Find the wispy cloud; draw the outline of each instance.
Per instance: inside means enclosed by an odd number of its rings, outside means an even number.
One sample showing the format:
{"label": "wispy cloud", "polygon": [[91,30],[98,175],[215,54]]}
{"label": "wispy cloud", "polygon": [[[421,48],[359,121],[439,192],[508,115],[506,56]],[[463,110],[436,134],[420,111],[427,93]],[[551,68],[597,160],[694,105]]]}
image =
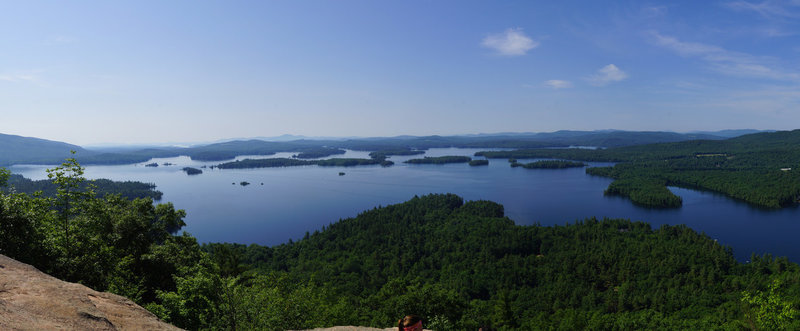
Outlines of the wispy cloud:
{"label": "wispy cloud", "polygon": [[570,88],[573,87],[572,83],[568,81],[562,80],[549,80],[545,82],[544,81],[544,85],[551,88],[556,89]]}
{"label": "wispy cloud", "polygon": [[36,82],[38,79],[38,74],[37,76],[38,71],[32,71],[34,72],[20,73],[0,73],[0,81],[13,82],[13,83],[20,82]]}
{"label": "wispy cloud", "polygon": [[46,38],[43,42],[44,45],[63,45],[75,43],[78,41],[76,38],[68,36],[60,35],[56,35],[58,36],[53,36]]}
{"label": "wispy cloud", "polygon": [[522,29],[517,28],[515,29],[508,29],[502,33],[490,35],[483,39],[481,45],[494,50],[499,54],[507,56],[518,56],[525,55],[530,50],[538,47],[540,43],[532,39],[523,33]]}
{"label": "wispy cloud", "polygon": [[778,18],[783,19],[789,19],[800,18],[800,1],[794,0],[787,1],[773,0],[769,0],[758,2],[742,1],[735,1],[726,3],[726,6],[731,9],[739,11],[748,11],[756,13],[766,19],[774,19]]}
{"label": "wispy cloud", "polygon": [[629,76],[626,73],[613,64],[609,64],[601,68],[593,75],[587,78],[590,83],[597,86],[604,86],[614,82],[618,82],[624,80]]}
{"label": "wispy cloud", "polygon": [[730,75],[781,80],[795,80],[800,79],[799,73],[776,69],[767,58],[760,58],[745,53],[730,51],[718,46],[692,42],[687,42],[681,41],[674,37],[661,35],[656,32],[651,32],[652,39],[655,44],[670,50],[682,56],[689,57],[698,57],[706,61],[711,69],[724,74]]}

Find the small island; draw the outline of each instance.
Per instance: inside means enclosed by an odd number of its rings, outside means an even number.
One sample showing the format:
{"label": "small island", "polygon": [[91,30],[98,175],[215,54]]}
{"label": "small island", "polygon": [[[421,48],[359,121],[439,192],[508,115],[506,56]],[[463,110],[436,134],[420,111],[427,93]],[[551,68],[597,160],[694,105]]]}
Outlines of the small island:
{"label": "small island", "polygon": [[439,157],[426,157],[419,159],[411,159],[404,162],[410,164],[437,164],[460,163],[467,163],[473,160],[469,157],[465,156],[443,156]]}
{"label": "small island", "polygon": [[346,167],[364,165],[374,165],[379,164],[385,160],[379,159],[345,158],[333,158],[329,159],[316,161],[316,164],[320,166],[341,166]]}
{"label": "small island", "polygon": [[250,183],[246,181],[242,181],[239,183],[241,186],[245,186],[250,185]]}
{"label": "small island", "polygon": [[564,169],[569,168],[584,167],[588,165],[586,163],[580,162],[560,160],[542,160],[529,163],[525,164],[517,162],[510,163],[511,167],[522,167],[528,169]]}
{"label": "small island", "polygon": [[198,175],[203,173],[203,171],[199,169],[191,167],[185,167],[181,169],[188,174],[186,175]]}
{"label": "small island", "polygon": [[402,149],[394,149],[392,150],[384,150],[374,151],[369,154],[370,157],[375,158],[385,158],[388,156],[396,155],[399,156],[418,155],[426,153],[424,150]]}
{"label": "small island", "polygon": [[489,163],[489,161],[484,159],[482,160],[473,160],[468,163],[471,166],[487,166]]}
{"label": "small island", "polygon": [[159,166],[158,163],[148,163],[150,164],[145,164],[145,167],[157,167]]}
{"label": "small island", "polygon": [[334,155],[345,154],[346,152],[345,150],[337,148],[331,148],[323,147],[321,148],[317,148],[305,150],[293,156],[294,158],[303,159],[307,159],[320,158],[329,156]]}
{"label": "small island", "polygon": [[682,198],[671,192],[666,186],[666,181],[655,178],[624,178],[613,181],[603,193],[607,196],[619,196],[629,198],[634,204],[645,207],[652,208],[679,208],[682,204]]}
{"label": "small island", "polygon": [[268,158],[266,159],[246,159],[223,163],[215,166],[220,169],[238,169],[257,168],[282,167],[308,165],[316,164],[316,161],[310,161],[285,158]]}
{"label": "small island", "polygon": [[385,160],[380,163],[380,165],[383,167],[388,167],[394,165],[394,163],[393,161]]}

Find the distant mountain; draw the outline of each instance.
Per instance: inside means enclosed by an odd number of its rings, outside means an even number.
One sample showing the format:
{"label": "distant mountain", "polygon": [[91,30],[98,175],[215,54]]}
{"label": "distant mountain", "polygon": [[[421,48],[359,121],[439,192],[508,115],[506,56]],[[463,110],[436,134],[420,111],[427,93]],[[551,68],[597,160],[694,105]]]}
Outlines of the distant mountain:
{"label": "distant mountain", "polygon": [[769,132],[775,132],[775,130],[766,130],[744,129],[737,129],[735,130],[731,130],[709,131],[696,131],[690,133],[696,134],[700,134],[711,135],[728,138],[732,138],[744,135],[756,133]]}
{"label": "distant mountain", "polygon": [[25,137],[14,135],[0,134],[0,166],[22,163],[33,164],[57,164],[62,162],[65,158],[70,157],[70,151],[74,150],[80,155],[91,155],[95,152],[90,152],[79,146],[66,143],[30,137]]}
{"label": "distant mountain", "polygon": [[757,130],[728,130],[706,133],[702,132],[688,133],[608,130],[588,131],[564,130],[546,133],[506,133],[448,136],[407,136],[360,138],[337,138],[323,139],[319,137],[296,139],[304,136],[285,135],[271,138],[223,141],[215,143],[181,147],[168,146],[143,148],[121,147],[115,148],[107,147],[95,150],[88,150],[76,145],[40,139],[0,134],[0,166],[15,164],[60,164],[69,154],[70,149],[78,152],[77,159],[83,164],[127,164],[144,162],[152,158],[185,155],[197,160],[212,161],[228,160],[240,155],[269,155],[280,152],[301,152],[323,147],[369,151],[441,148],[539,148],[581,146],[592,146],[608,148],[661,143],[668,143],[695,140],[722,140],[732,136],[737,136]]}

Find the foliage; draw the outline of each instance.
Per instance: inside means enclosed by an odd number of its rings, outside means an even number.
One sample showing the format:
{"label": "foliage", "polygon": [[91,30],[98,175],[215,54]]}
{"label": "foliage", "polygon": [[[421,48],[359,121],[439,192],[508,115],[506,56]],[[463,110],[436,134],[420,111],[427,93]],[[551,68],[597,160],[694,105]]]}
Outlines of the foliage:
{"label": "foliage", "polygon": [[616,180],[610,184],[604,192],[605,195],[614,195],[628,197],[636,204],[647,207],[656,208],[676,208],[682,206],[682,199],[678,196],[672,193],[665,185],[664,181],[656,178],[636,177]]}
{"label": "foliage", "polygon": [[297,166],[306,165],[311,165],[316,164],[316,161],[310,161],[287,158],[270,158],[266,159],[247,159],[224,163],[215,166],[220,169],[237,169],[254,168],[277,167]]}
{"label": "foliage", "polygon": [[[476,329],[481,326],[511,329],[797,329],[800,325],[795,307],[800,303],[800,266],[781,258],[753,256],[749,264],[736,263],[729,248],[682,225],[653,229],[645,223],[614,219],[589,219],[562,226],[518,226],[504,215],[503,206],[489,201],[465,201],[454,194],[438,194],[416,197],[404,203],[366,211],[354,218],[343,219],[297,241],[272,247],[217,244],[200,245],[189,234],[175,235],[184,225],[185,213],[169,204],[154,205],[151,199],[125,199],[116,194],[98,198],[80,187],[80,165],[72,159],[51,171],[62,193],[53,199],[17,194],[0,194],[0,251],[49,273],[93,287],[127,296],[169,322],[186,329],[301,329],[339,325],[362,325],[386,327],[407,313],[422,315],[426,324],[444,330]],[[615,176],[615,167],[601,170]]]}
{"label": "foliage", "polygon": [[188,174],[186,175],[195,175],[202,174],[203,171],[199,169],[191,167],[185,167],[181,169]]}
{"label": "foliage", "polygon": [[340,166],[347,167],[351,166],[368,165],[373,165],[380,164],[385,160],[372,158],[373,159],[349,158],[333,158],[329,159],[316,161],[318,166]]}
{"label": "foliage", "polygon": [[[635,191],[656,197],[667,204],[654,203],[663,207],[675,207],[675,198],[670,198],[664,185],[669,185],[718,192],[760,207],[779,208],[795,204],[800,198],[800,130],[745,135],[727,140],[697,140],[594,150],[584,149],[530,149],[526,150],[479,152],[475,154],[491,158],[554,158],[589,161],[620,162],[610,169],[587,168],[587,173],[626,181],[609,187],[609,191],[619,191],[619,187],[627,187],[622,194],[628,196]],[[631,185],[641,185],[635,188]]]}
{"label": "foliage", "polygon": [[763,330],[781,330],[786,329],[789,324],[797,318],[800,313],[793,305],[792,302],[783,297],[778,291],[781,284],[781,280],[775,279],[769,285],[768,292],[758,291],[754,293],[743,290],[741,300],[746,306],[745,318],[751,328]]}
{"label": "foliage", "polygon": [[300,159],[305,159],[320,158],[329,156],[334,155],[343,154],[347,151],[337,148],[319,147],[321,148],[314,148],[305,150],[295,155],[294,157]]}
{"label": "foliage", "polygon": [[489,164],[489,161],[484,159],[485,160],[472,160],[467,163],[471,166],[485,166]]}
{"label": "foliage", "polygon": [[443,156],[439,157],[425,157],[421,159],[411,159],[404,162],[410,164],[436,164],[459,163],[467,163],[471,161],[471,158],[466,156]]}
{"label": "foliage", "polygon": [[588,164],[581,162],[568,161],[562,160],[542,160],[524,164],[516,162],[511,163],[511,167],[518,167],[520,166],[527,169],[562,169],[578,167],[584,167]]}
{"label": "foliage", "polygon": [[204,254],[194,238],[185,234],[181,236],[173,235],[184,226],[185,213],[168,203],[154,205],[152,198],[129,200],[113,193],[98,199],[89,186],[84,185],[83,169],[75,159],[69,159],[63,164],[48,171],[57,188],[55,197],[45,198],[38,194],[32,196],[22,193],[0,194],[0,253],[30,264],[47,273],[62,279],[78,282],[101,291],[109,291],[126,296],[143,305],[157,304],[157,291],[172,291],[176,289],[175,277],[180,276],[198,264]]}
{"label": "foliage", "polygon": [[[87,190],[89,184],[94,186],[93,190],[97,196],[102,197],[109,194],[119,194],[128,199],[143,198],[150,198],[154,200],[160,200],[163,194],[162,192],[155,189],[157,185],[150,183],[144,183],[136,181],[114,181],[107,179],[97,179],[93,180],[88,180],[79,185],[80,190]],[[56,195],[58,186],[49,180],[32,180],[17,174],[12,174],[8,180],[8,188],[0,190],[7,192],[11,192],[24,193],[31,195],[40,190],[42,197],[55,197]]]}
{"label": "foliage", "polygon": [[[339,325],[365,325],[384,327],[404,314],[415,313],[424,317],[427,324],[446,329],[475,329],[484,325],[508,329],[696,329],[741,328],[747,322],[740,293],[750,288],[766,286],[768,275],[779,275],[788,281],[783,293],[800,293],[800,267],[781,259],[754,257],[751,264],[739,264],[733,259],[730,249],[683,226],[664,226],[655,230],[640,221],[588,219],[571,225],[550,227],[518,226],[503,216],[503,206],[487,201],[466,202],[454,195],[428,195],[403,203],[365,212],[355,218],[342,220],[300,240],[273,247],[229,245],[256,273],[286,277],[294,287],[270,299],[279,302],[289,297],[301,300],[291,307],[314,307],[291,321],[307,320],[290,327],[299,328]],[[281,312],[268,307],[267,301],[249,300],[263,302],[240,319],[263,320]],[[796,306],[800,296],[784,296]],[[313,288],[318,297],[311,295],[306,288]]]}

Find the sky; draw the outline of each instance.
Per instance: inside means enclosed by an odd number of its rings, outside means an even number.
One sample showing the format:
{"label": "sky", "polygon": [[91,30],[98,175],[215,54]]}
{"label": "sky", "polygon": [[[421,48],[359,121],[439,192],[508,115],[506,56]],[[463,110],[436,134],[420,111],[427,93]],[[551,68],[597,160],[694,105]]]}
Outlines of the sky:
{"label": "sky", "polygon": [[729,129],[797,129],[800,119],[800,1],[454,1],[144,1],[0,1],[0,133],[37,137],[83,145],[213,141],[218,139],[283,135],[338,136],[450,135],[480,133],[610,129],[681,132]]}

